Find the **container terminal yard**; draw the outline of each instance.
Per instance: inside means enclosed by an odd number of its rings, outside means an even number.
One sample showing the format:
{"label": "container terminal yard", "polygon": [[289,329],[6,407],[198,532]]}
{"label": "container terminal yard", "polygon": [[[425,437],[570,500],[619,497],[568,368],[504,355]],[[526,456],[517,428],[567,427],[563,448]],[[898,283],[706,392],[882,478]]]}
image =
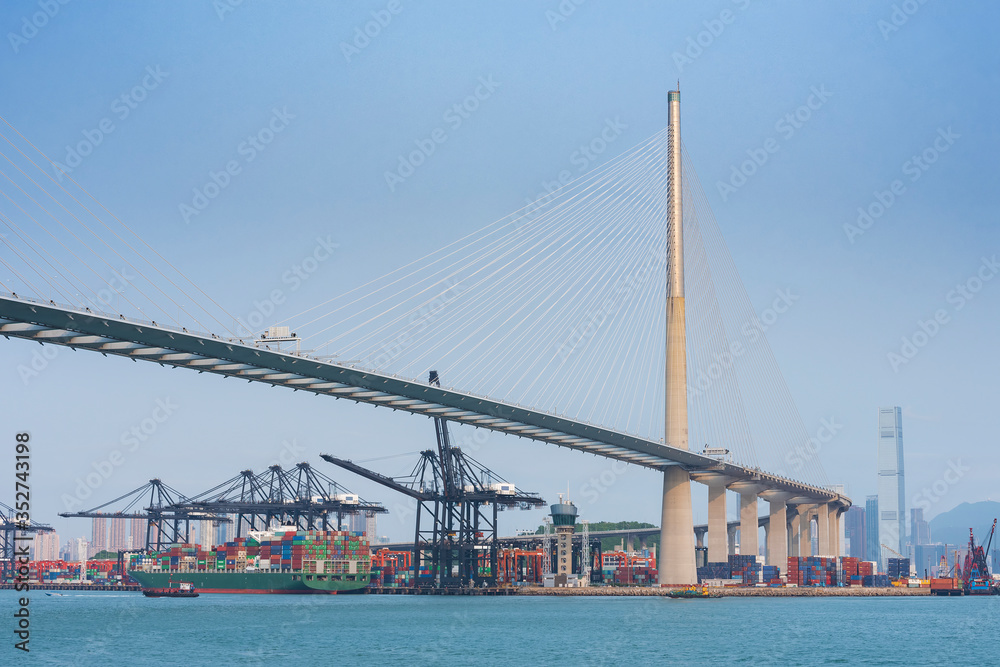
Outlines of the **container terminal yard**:
{"label": "container terminal yard", "polygon": [[[398,594],[491,595],[664,595],[671,589],[658,585],[656,548],[644,544],[659,528],[590,531],[589,521],[577,521],[578,508],[561,494],[537,533],[498,537],[496,515],[503,509],[540,507],[545,502],[536,495],[520,491],[451,445],[446,421],[436,424],[437,448],[423,452],[413,472],[405,478],[389,478],[326,454],[323,459],[418,499],[414,543],[370,544],[368,532],[343,530],[344,518],[363,518],[374,531],[374,516],[387,510],[379,503],[365,501],[305,462],[288,471],[274,465],[258,475],[248,470],[205,492],[188,498],[156,479],[126,495],[91,510],[66,515],[95,521],[137,519],[145,526],[146,544],[138,549],[104,553],[78,562],[62,560],[15,561],[15,535],[25,528],[13,521],[13,510],[4,506],[2,589],[26,581],[34,588],[55,590],[138,591],[187,581],[202,593]],[[780,566],[761,563],[757,556],[738,553],[737,530],[731,530],[727,561],[707,562],[707,549],[700,544],[708,526],[695,526],[698,585],[725,596],[784,596],[981,595],[1000,594],[1000,578],[990,574],[986,558],[995,534],[996,521],[980,543],[971,532],[963,558],[943,559],[934,578],[914,577],[909,558],[888,558],[887,572],[879,572],[879,563],[846,556],[791,555]],[[218,545],[191,543],[191,524],[207,527],[226,525],[234,529],[235,538]],[[48,525],[32,524],[26,534],[50,532]]]}
{"label": "container terminal yard", "polygon": [[[523,491],[452,444],[447,418],[434,417],[435,448],[422,451],[410,474],[394,478],[326,453],[323,461],[417,501],[413,543],[371,544],[377,515],[388,512],[382,503],[367,501],[305,461],[287,470],[276,464],[259,473],[247,470],[203,492],[188,497],[157,479],[92,509],[59,515],[93,520],[96,533],[107,520],[136,522],[145,531],[144,545],[75,562],[56,560],[15,561],[15,540],[52,531],[46,524],[17,524],[13,508],[2,506],[3,587],[26,581],[39,588],[109,590],[166,589],[183,581],[203,593],[380,594],[463,594],[658,595],[676,587],[660,586],[657,550],[645,543],[660,532],[658,528],[590,531],[589,521],[578,521],[578,507],[561,493],[538,532],[508,537],[498,535],[498,512],[536,509],[547,504],[538,494]],[[727,595],[1000,595],[1000,579],[990,574],[987,560],[997,523],[979,543],[971,529],[964,558],[942,559],[933,578],[916,577],[909,559],[897,554],[880,573],[879,563],[848,556],[790,553],[778,564],[770,552],[763,564],[755,554],[738,553],[741,522],[728,523],[723,537],[726,560],[708,560],[712,550],[702,545],[712,526],[693,526],[697,585]],[[801,532],[788,542],[794,551],[812,551],[811,521],[799,521]],[[207,544],[217,526],[226,526],[232,538],[221,544]],[[345,530],[344,519],[364,520],[365,530]],[[769,532],[773,516],[761,516],[755,523]],[[198,525],[203,545],[192,541],[192,524]],[[428,385],[440,386],[439,376],[432,370]]]}

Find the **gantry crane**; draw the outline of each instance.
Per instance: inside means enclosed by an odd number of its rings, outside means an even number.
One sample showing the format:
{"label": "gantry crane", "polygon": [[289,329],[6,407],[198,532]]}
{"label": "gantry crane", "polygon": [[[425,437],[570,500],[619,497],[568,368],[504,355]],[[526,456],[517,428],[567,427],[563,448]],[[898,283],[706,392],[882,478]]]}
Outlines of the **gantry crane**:
{"label": "gantry crane", "polygon": [[[370,470],[349,461],[325,454],[320,455],[324,460],[415,499],[417,506],[411,580],[416,585],[443,588],[497,585],[498,561],[497,517],[499,511],[515,507],[530,509],[544,505],[544,500],[536,494],[522,492],[451,444],[447,418],[434,417],[437,450],[424,450],[410,475],[396,479]],[[422,579],[419,570],[421,561],[427,562],[430,576]],[[430,371],[429,384],[440,387],[438,372]],[[488,559],[488,568],[480,568],[480,561]],[[431,518],[430,525],[421,523],[424,516]]]}
{"label": "gantry crane", "polygon": [[[59,516],[73,518],[146,519],[145,551],[161,551],[172,543],[188,541],[191,521],[211,520],[218,522],[229,522],[228,517],[214,515],[211,511],[182,506],[188,499],[156,477],[143,486],[94,508],[85,511],[60,513]],[[120,509],[114,510],[108,509],[121,503]]]}
{"label": "gantry crane", "polygon": [[48,533],[54,530],[51,526],[38,523],[34,521],[26,522],[17,520],[18,512],[12,507],[0,502],[0,581],[6,581],[14,575],[15,567],[15,559],[17,542],[25,539],[26,534]]}

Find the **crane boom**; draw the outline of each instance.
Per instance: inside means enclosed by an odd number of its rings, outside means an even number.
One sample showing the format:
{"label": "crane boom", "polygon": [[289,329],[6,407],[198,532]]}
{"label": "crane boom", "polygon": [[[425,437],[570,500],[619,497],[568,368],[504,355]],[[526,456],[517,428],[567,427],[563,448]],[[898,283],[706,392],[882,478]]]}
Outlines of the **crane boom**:
{"label": "crane boom", "polygon": [[887,550],[899,558],[904,558],[901,554],[883,543],[879,546]]}
{"label": "crane boom", "polygon": [[422,492],[400,483],[390,477],[378,473],[358,465],[348,460],[342,459],[326,454],[320,454],[321,458],[330,463],[394,490],[416,499],[426,501],[433,500],[434,496],[432,493]]}

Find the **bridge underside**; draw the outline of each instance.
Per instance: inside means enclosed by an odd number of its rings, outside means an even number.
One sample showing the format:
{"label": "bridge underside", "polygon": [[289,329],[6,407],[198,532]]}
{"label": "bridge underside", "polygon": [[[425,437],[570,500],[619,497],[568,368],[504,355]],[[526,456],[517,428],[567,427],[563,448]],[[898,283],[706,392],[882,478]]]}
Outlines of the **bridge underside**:
{"label": "bridge underside", "polygon": [[539,441],[659,470],[678,465],[692,472],[716,472],[736,480],[749,480],[763,488],[784,492],[819,503],[832,503],[846,509],[851,500],[830,490],[766,473],[606,428],[488,398],[296,354],[256,347],[238,339],[228,339],[116,316],[12,296],[0,296],[0,335],[126,357],[305,391],[457,422]]}

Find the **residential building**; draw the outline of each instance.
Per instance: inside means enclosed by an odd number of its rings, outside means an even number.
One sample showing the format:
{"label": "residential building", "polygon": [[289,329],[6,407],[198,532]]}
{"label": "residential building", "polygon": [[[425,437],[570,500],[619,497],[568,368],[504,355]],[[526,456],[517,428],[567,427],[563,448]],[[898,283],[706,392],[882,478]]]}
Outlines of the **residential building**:
{"label": "residential building", "polygon": [[91,556],[103,550],[107,549],[108,545],[107,518],[97,517],[92,519],[92,538],[90,542],[90,551],[87,556]]}
{"label": "residential building", "polygon": [[42,560],[46,561],[59,559],[59,538],[58,533],[54,532],[35,533],[32,545],[32,558],[37,561]]}
{"label": "residential building", "polygon": [[130,520],[130,531],[131,535],[130,549],[142,549],[145,547],[145,543],[147,523],[147,519],[135,518]]}
{"label": "residential building", "polygon": [[124,550],[129,548],[130,527],[130,519],[124,518],[112,518],[110,522],[110,535],[108,545],[108,551],[117,551]]}

